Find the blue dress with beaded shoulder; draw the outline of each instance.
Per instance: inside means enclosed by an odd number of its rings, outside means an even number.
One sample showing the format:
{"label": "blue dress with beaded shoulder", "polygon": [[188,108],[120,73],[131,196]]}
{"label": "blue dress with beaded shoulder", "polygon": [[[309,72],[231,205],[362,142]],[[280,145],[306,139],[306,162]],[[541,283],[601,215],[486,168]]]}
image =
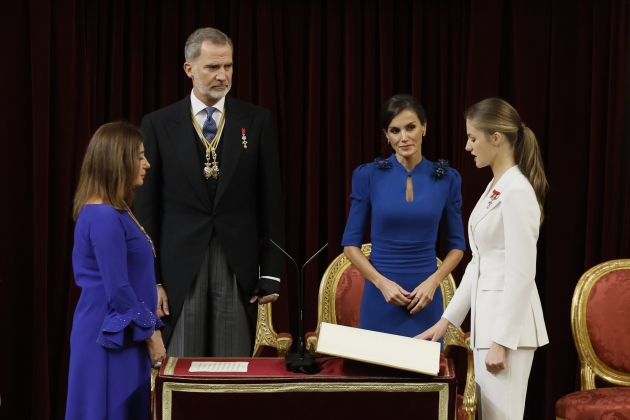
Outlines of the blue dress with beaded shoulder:
{"label": "blue dress with beaded shoulder", "polygon": [[[410,292],[436,271],[436,245],[440,221],[443,221],[446,250],[458,249],[465,250],[464,230],[461,215],[461,177],[456,170],[433,164],[424,157],[410,172],[393,155],[385,160],[360,166],[354,171],[352,179],[351,207],[342,241],[342,246],[361,246],[368,221],[371,217],[371,236],[372,250],[369,261],[379,272]],[[387,303],[382,294],[371,281],[366,281],[361,304],[360,328],[412,337],[437,323],[443,312],[441,289],[437,288],[432,302],[414,316],[406,308]],[[414,194],[411,202],[406,201],[406,184],[409,176],[412,180]]]}
{"label": "blue dress with beaded shoulder", "polygon": [[81,295],[74,314],[71,336],[70,366],[66,415],[67,420],[139,419],[150,420],[150,376],[151,364],[145,340],[151,336],[155,329],[164,326],[156,315],[157,299],[153,251],[146,237],[127,213],[104,204],[92,204],[83,206],[76,224],[72,258],[76,284],[81,288]]}

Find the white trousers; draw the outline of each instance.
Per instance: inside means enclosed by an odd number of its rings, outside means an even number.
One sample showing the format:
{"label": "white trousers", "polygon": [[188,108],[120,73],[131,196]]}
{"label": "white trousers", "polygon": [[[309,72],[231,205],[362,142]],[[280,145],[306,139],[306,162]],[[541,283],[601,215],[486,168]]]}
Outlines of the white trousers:
{"label": "white trousers", "polygon": [[520,348],[516,350],[508,350],[506,364],[506,368],[495,374],[491,373],[487,370],[485,362],[489,349],[474,349],[474,360],[475,378],[477,386],[477,419],[484,420],[522,420],[524,411],[527,387],[535,349],[531,348]]}

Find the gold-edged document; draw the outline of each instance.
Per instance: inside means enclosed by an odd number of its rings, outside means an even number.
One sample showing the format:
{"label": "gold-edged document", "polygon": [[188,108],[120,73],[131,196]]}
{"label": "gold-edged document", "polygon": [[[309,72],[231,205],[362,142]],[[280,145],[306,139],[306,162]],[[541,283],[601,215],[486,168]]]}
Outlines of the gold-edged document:
{"label": "gold-edged document", "polygon": [[440,350],[441,346],[439,342],[434,342],[339,325],[327,323],[321,323],[317,344],[317,353],[341,357],[354,360],[435,376],[439,373]]}

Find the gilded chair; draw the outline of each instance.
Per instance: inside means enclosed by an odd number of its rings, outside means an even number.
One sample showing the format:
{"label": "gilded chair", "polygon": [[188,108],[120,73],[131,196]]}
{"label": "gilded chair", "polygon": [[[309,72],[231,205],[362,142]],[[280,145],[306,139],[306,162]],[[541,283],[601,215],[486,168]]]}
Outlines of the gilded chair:
{"label": "gilded chair", "polygon": [[556,415],[558,420],[587,420],[630,419],[630,259],[608,261],[595,266],[582,275],[574,292],[571,310],[571,323],[573,335],[580,361],[581,390],[564,396],[556,404]]}
{"label": "gilded chair", "polygon": [[[321,323],[324,322],[354,327],[359,327],[360,306],[365,279],[350,262],[345,255],[341,254],[333,260],[324,273],[320,286],[318,298],[318,321],[316,331],[307,333],[306,338],[307,350],[316,355],[317,339]],[[466,352],[467,367],[466,372],[466,382],[463,396],[458,395],[458,420],[474,420],[476,412],[476,389],[473,365],[473,356],[469,338],[461,329],[449,325],[444,341],[445,355],[448,356],[455,346],[463,347]],[[456,288],[453,277],[449,274],[440,284],[442,292],[444,308],[448,305],[454,295]],[[371,251],[371,244],[364,244],[361,249],[364,255],[369,258]],[[442,262],[438,259],[438,266]]]}
{"label": "gilded chair", "polygon": [[292,335],[288,333],[276,333],[273,326],[272,319],[272,303],[265,303],[267,304],[258,305],[258,312],[254,348],[252,357],[260,357],[265,347],[276,348],[278,357],[283,357],[287,355],[292,343]]}

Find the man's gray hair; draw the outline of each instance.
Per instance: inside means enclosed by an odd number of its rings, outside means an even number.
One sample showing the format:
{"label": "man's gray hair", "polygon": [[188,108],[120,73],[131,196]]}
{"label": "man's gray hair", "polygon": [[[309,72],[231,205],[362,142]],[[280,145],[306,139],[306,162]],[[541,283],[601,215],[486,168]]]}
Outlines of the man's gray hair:
{"label": "man's gray hair", "polygon": [[226,34],[215,28],[200,28],[193,32],[189,37],[185,45],[185,60],[190,63],[194,62],[199,57],[202,43],[206,40],[217,46],[224,46],[227,42],[233,51],[233,44],[230,38]]}

